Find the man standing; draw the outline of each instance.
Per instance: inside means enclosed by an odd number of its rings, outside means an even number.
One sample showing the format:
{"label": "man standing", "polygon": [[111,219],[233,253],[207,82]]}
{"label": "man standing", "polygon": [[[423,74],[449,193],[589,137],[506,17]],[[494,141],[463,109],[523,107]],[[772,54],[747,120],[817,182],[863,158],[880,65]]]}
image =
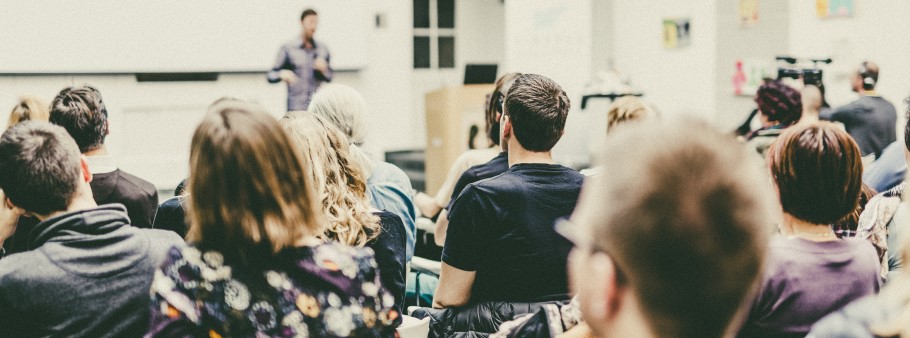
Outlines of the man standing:
{"label": "man standing", "polygon": [[138,337],[144,334],[149,322],[150,297],[149,292],[155,270],[162,264],[169,248],[184,244],[178,235],[168,231],[131,227],[126,208],[118,204],[99,206],[95,203],[89,183],[92,179],[88,161],[80,152],[78,146],[63,128],[44,122],[28,121],[9,128],[0,139],[0,245],[12,234],[21,215],[32,215],[42,221],[27,234],[29,251],[10,255],[0,260],[0,337],[39,337],[62,336],[97,337]]}
{"label": "man standing", "polygon": [[318,89],[322,83],[331,81],[333,77],[333,71],[330,65],[330,54],[324,43],[317,41],[314,37],[318,24],[318,13],[312,9],[305,9],[301,15],[302,37],[289,42],[282,46],[278,53],[275,64],[267,74],[267,78],[270,83],[286,82],[288,90],[287,107],[288,111],[299,110],[306,110],[313,95]]}
{"label": "man standing", "polygon": [[896,127],[897,113],[894,105],[877,94],[875,90],[879,74],[879,68],[876,63],[865,61],[860,67],[852,78],[852,89],[860,95],[859,99],[846,105],[821,114],[822,119],[843,123],[846,130],[855,140],[860,149],[863,156],[874,154],[876,158],[880,157],[884,148],[896,140]]}
{"label": "man standing", "polygon": [[569,216],[573,211],[580,192],[583,176],[575,170],[559,165],[552,159],[551,150],[562,136],[570,104],[565,92],[553,81],[540,75],[526,74],[518,77],[507,93],[501,124],[502,141],[508,144],[508,162],[511,168],[503,174],[468,185],[455,201],[449,215],[449,224],[442,254],[442,268],[433,306],[437,308],[458,307],[474,301],[535,302],[567,295],[566,260],[572,245],[555,232],[554,225],[557,219]]}

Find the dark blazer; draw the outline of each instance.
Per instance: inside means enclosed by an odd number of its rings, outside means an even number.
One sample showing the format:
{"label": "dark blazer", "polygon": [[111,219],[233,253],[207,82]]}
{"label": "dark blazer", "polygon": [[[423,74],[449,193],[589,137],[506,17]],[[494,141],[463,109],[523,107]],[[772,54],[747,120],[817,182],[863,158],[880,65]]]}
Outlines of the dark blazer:
{"label": "dark blazer", "polygon": [[132,226],[143,228],[151,228],[158,205],[158,197],[156,187],[149,182],[118,169],[113,172],[93,175],[93,179],[90,183],[95,201],[99,205],[117,203],[122,204],[126,207]]}

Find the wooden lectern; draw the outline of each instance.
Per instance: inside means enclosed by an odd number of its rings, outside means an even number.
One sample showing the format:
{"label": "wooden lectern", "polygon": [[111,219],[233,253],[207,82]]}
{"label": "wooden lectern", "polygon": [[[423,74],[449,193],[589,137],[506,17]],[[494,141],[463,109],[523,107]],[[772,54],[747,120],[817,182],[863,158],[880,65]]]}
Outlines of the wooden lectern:
{"label": "wooden lectern", "polygon": [[[484,139],[485,123],[484,117],[486,96],[492,93],[495,88],[494,84],[478,84],[444,88],[425,94],[425,108],[427,137],[425,157],[426,179],[426,192],[432,196],[435,195],[458,156],[468,149],[469,137],[469,132],[472,125],[478,126],[480,138]],[[478,147],[486,144],[477,144]]]}

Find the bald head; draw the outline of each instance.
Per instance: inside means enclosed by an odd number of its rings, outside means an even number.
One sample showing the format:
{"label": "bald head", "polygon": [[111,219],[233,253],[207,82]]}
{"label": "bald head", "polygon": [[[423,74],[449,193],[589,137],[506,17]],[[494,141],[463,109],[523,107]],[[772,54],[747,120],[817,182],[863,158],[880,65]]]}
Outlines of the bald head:
{"label": "bald head", "polygon": [[803,113],[800,122],[817,122],[819,118],[819,112],[822,106],[822,95],[820,89],[814,85],[805,85],[801,91]]}

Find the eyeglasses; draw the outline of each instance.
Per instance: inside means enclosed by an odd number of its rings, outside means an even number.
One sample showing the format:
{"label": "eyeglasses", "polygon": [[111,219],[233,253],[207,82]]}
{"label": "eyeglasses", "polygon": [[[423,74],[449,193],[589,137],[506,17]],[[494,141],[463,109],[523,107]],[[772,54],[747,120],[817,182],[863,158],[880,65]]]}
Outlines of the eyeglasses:
{"label": "eyeglasses", "polygon": [[616,269],[617,281],[624,284],[626,281],[624,270],[620,267],[620,263],[606,249],[593,242],[590,237],[582,234],[579,230],[579,226],[567,219],[563,218],[556,221],[554,229],[556,233],[570,242],[574,247],[587,253],[590,255],[595,254],[603,254],[610,257]]}

